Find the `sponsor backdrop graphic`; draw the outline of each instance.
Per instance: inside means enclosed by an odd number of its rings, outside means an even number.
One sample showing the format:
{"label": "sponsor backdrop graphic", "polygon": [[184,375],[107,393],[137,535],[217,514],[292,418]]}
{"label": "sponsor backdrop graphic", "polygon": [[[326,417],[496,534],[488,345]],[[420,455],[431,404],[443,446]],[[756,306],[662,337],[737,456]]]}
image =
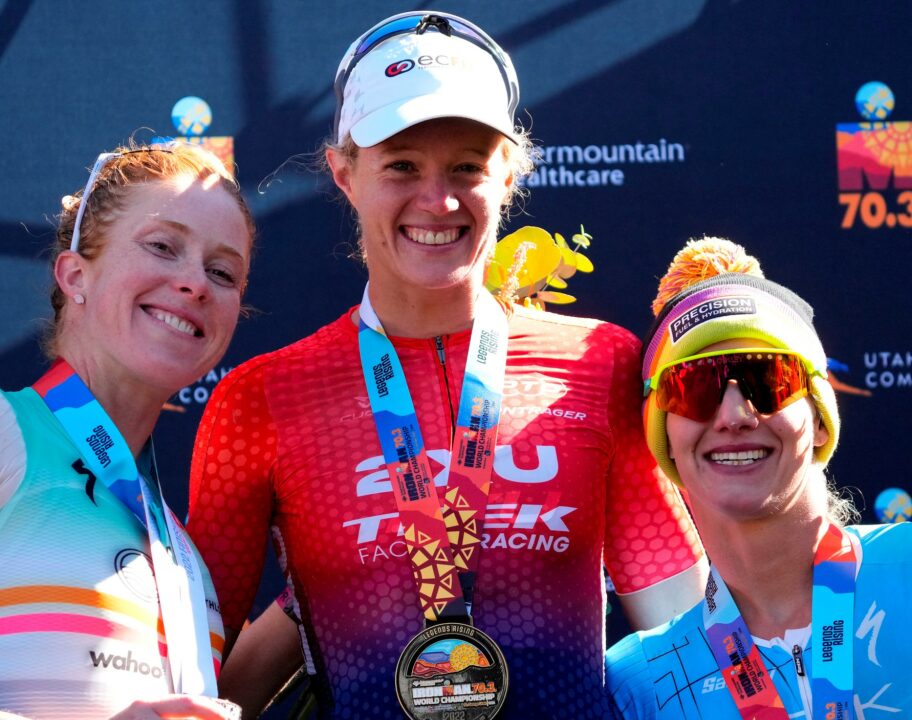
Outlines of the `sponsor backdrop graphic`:
{"label": "sponsor backdrop graphic", "polygon": [[[844,417],[844,438],[831,467],[836,483],[853,488],[867,520],[912,520],[912,472],[906,459],[912,398],[912,300],[909,287],[912,234],[912,3],[795,3],[788,0],[533,0],[525,2],[439,1],[435,7],[465,15],[487,29],[513,57],[523,87],[519,114],[543,149],[540,162],[526,183],[532,195],[508,229],[533,224],[569,236],[582,224],[594,239],[587,253],[596,269],[569,282],[577,302],[560,310],[615,321],[641,333],[650,325],[649,305],[659,276],[686,238],[706,234],[730,236],[759,257],[768,276],[801,292],[816,308],[819,331],[829,354]],[[421,7],[404,2],[314,3],[297,0],[146,3],[0,0],[0,273],[3,301],[0,322],[0,385],[11,390],[35,380],[46,366],[37,343],[49,314],[46,255],[60,198],[82,187],[96,154],[131,138],[188,137],[233,160],[261,232],[246,302],[252,307],[221,366],[175,396],[157,431],[159,459],[173,507],[186,508],[188,463],[196,424],[215,385],[234,364],[310,333],[358,301],[366,273],[350,256],[357,240],[351,217],[310,161],[333,119],[333,71],[352,38],[387,14]],[[279,581],[274,573],[261,594],[260,603],[274,593]]]}

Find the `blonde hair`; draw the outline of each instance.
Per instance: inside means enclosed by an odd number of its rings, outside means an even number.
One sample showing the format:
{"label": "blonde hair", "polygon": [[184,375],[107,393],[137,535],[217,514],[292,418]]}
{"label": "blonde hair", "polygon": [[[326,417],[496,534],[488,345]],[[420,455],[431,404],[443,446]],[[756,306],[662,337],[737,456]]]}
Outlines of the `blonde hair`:
{"label": "blonde hair", "polygon": [[826,479],[827,518],[833,523],[841,527],[857,523],[861,520],[861,514],[855,506],[850,488],[838,486],[832,479]]}

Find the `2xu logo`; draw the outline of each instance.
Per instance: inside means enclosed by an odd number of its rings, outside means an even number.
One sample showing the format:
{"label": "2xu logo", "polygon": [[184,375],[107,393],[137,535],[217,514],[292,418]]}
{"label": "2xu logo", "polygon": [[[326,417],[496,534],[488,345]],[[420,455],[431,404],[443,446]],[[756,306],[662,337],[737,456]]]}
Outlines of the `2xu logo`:
{"label": "2xu logo", "polygon": [[414,68],[415,64],[414,60],[408,59],[398,61],[391,64],[386,68],[385,73],[387,77],[394,77],[409,71]]}

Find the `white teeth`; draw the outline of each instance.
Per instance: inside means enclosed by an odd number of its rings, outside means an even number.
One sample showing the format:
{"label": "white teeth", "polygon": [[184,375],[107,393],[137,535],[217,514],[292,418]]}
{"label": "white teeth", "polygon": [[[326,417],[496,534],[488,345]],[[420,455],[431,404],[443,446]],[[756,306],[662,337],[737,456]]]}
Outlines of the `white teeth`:
{"label": "white teeth", "polygon": [[191,323],[172,314],[156,309],[150,309],[149,311],[152,316],[158,319],[181,332],[194,336],[198,334],[198,329]]}
{"label": "white teeth", "polygon": [[420,244],[433,245],[443,245],[452,243],[459,237],[459,228],[452,228],[445,230],[436,232],[417,228],[405,227],[405,234],[412,240]]}
{"label": "white teeth", "polygon": [[714,462],[727,465],[747,465],[767,457],[771,452],[766,449],[757,449],[755,450],[732,452],[714,452],[710,453],[710,459]]}

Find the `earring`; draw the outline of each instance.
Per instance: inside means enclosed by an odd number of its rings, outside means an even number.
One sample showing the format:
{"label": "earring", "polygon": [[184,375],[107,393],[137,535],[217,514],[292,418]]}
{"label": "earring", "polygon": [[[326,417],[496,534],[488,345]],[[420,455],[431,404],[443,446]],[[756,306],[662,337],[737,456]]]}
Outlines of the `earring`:
{"label": "earring", "polygon": [[81,305],[85,304],[85,298],[82,294],[76,293],[73,298],[76,305]]}

